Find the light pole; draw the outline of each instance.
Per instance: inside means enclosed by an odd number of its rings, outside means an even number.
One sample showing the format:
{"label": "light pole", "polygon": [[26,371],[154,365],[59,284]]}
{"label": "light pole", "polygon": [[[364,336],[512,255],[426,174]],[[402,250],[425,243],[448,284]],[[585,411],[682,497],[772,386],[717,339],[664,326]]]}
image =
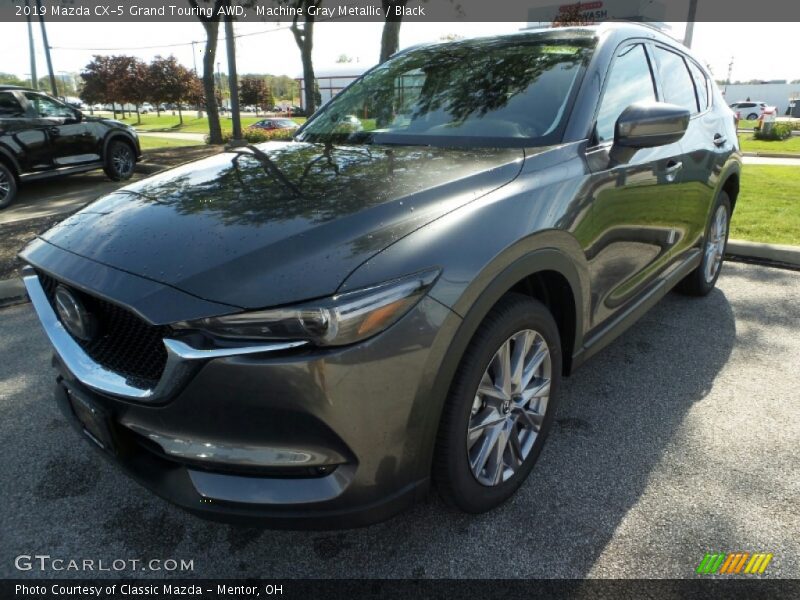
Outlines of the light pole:
{"label": "light pole", "polygon": [[36,65],[35,51],[31,18],[30,4],[30,0],[26,0],[25,4],[27,13],[26,15],[29,44],[30,67],[31,69],[31,87],[34,89],[38,89],[38,81]]}
{"label": "light pole", "polygon": [[58,93],[55,76],[53,70],[49,44],[46,29],[44,18],[44,11],[42,7],[42,0],[36,0],[37,12],[38,12],[44,47],[46,60],[51,87],[52,92],[55,97],[57,97]]}
{"label": "light pole", "polygon": [[192,47],[192,52],[194,69],[194,73],[197,77],[196,49],[194,44],[198,43],[196,41],[192,41],[191,43]]}

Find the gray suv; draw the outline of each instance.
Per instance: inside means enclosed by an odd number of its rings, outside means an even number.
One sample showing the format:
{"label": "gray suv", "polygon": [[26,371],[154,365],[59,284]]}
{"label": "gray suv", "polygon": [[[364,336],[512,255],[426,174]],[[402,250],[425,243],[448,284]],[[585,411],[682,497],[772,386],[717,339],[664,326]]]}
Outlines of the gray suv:
{"label": "gray suv", "polygon": [[511,496],[530,474],[552,425],[562,379],[615,338],[673,287],[701,297],[715,286],[739,189],[740,159],[733,116],[704,67],[684,48],[652,28],[628,23],[537,31],[412,48],[369,71],[315,114],[291,140],[237,148],[160,174],[109,194],[42,235],[22,252],[28,293],[55,350],[56,401],[81,435],[138,481],[166,499],[206,517],[297,527],[348,527],[387,518],[424,496],[433,482],[447,502],[470,513],[490,510]]}

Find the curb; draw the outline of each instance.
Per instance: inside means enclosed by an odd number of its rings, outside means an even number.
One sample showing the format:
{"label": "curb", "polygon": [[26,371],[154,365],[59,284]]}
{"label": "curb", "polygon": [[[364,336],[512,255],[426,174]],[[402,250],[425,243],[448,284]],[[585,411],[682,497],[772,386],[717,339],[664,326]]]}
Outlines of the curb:
{"label": "curb", "polygon": [[798,160],[800,165],[800,154],[784,153],[774,153],[752,152],[743,152],[741,156],[748,157],[775,158],[789,159],[793,159]]}
{"label": "curb", "polygon": [[726,255],[734,260],[740,259],[746,262],[755,262],[769,266],[773,266],[796,269],[800,269],[800,246],[780,245],[750,242],[741,240],[729,239],[726,248]]}
{"label": "curb", "polygon": [[19,277],[6,280],[0,280],[0,307],[6,307],[16,304],[23,303],[28,301],[26,290],[24,284]]}

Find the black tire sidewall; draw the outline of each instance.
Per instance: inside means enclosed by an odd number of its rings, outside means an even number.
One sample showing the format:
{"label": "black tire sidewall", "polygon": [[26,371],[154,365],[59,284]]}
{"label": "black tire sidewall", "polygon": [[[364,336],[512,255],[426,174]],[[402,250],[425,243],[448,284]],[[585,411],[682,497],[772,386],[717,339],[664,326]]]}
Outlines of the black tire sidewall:
{"label": "black tire sidewall", "polygon": [[701,247],[701,264],[681,281],[676,290],[686,295],[702,297],[711,292],[714,288],[722,270],[724,258],[712,280],[706,282],[705,275],[705,270],[707,257],[706,252],[706,245],[709,237],[712,224],[719,206],[724,204],[727,214],[727,219],[725,237],[725,245],[727,249],[728,236],[732,217],[732,209],[728,194],[724,191],[720,191],[713,205],[708,217]]}
{"label": "black tire sidewall", "polygon": [[[544,305],[526,296],[512,294],[503,299],[489,314],[473,338],[457,371],[448,399],[449,416],[439,452],[443,454],[440,466],[446,481],[445,499],[465,511],[474,513],[485,512],[500,504],[511,496],[525,480],[536,462],[545,442],[554,417],[561,375],[562,359],[558,329],[550,313]],[[466,436],[474,395],[485,370],[499,347],[515,333],[525,329],[534,329],[545,338],[551,353],[551,386],[547,409],[540,432],[525,462],[509,480],[492,487],[481,485],[471,473],[466,450]]]}
{"label": "black tire sidewall", "polygon": [[[109,178],[115,181],[123,181],[131,178],[135,170],[136,160],[135,153],[129,144],[123,141],[117,139],[110,142],[107,148],[106,153],[104,171]],[[120,174],[113,165],[113,156],[115,148],[120,145],[124,146],[131,154],[131,158],[133,165],[130,173],[126,174]]]}
{"label": "black tire sidewall", "polygon": [[14,173],[7,167],[4,164],[0,163],[0,170],[5,176],[9,182],[9,194],[4,198],[0,198],[0,209],[8,207],[16,198],[18,187]]}
{"label": "black tire sidewall", "polygon": [[725,248],[727,248],[728,237],[730,228],[731,218],[731,207],[729,198],[726,192],[721,191],[718,196],[715,202],[709,217],[703,241],[702,254],[703,258],[700,266],[698,270],[698,276],[699,282],[706,294],[714,288],[722,270],[724,262],[724,256],[714,276],[710,282],[705,279],[705,271],[707,256],[705,251],[713,223],[718,209],[720,205],[725,206],[726,214]]}

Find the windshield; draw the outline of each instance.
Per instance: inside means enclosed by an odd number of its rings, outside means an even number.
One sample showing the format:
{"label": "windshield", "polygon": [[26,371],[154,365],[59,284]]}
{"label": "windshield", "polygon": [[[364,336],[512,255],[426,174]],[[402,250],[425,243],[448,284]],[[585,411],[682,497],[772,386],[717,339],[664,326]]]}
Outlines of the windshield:
{"label": "windshield", "polygon": [[481,145],[541,145],[558,141],[575,85],[589,59],[594,39],[546,39],[539,35],[517,37],[467,41],[409,51],[394,58],[372,70],[329,102],[301,131],[299,138],[304,141],[343,143],[450,144],[458,141]]}

